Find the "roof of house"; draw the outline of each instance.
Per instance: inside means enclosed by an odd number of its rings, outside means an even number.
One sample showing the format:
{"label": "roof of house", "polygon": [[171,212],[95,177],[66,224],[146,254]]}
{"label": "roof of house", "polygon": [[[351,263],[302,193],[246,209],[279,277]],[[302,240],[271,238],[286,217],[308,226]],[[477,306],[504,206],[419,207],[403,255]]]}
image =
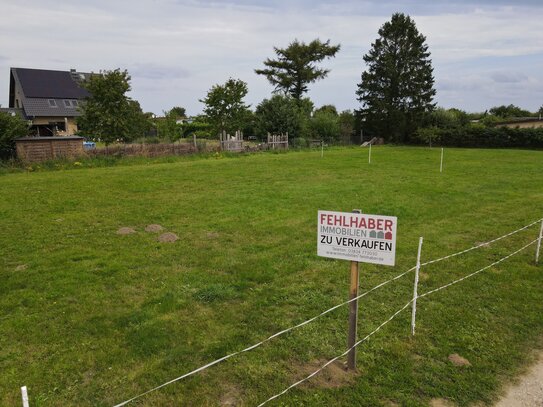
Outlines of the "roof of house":
{"label": "roof of house", "polygon": [[74,105],[74,99],[56,99],[34,98],[26,98],[23,103],[23,107],[27,116],[41,117],[45,116],[56,117],[69,117],[78,116],[81,114],[78,109],[79,102],[76,101],[77,105]]}
{"label": "roof of house", "polygon": [[61,71],[21,68],[11,68],[10,75],[10,107],[15,107],[15,87],[19,87],[22,94],[20,104],[24,111],[26,117],[72,117],[81,115],[78,109],[81,101],[89,96],[89,92],[81,86],[81,82],[87,79],[92,74],[86,73],[81,73],[74,70],[66,71]]}
{"label": "roof of house", "polygon": [[[71,71],[58,71],[21,68],[11,68],[16,72],[25,97],[30,98],[45,98],[80,99],[87,98],[89,94],[78,82],[78,76],[73,76]],[[81,74],[81,79],[85,80],[85,74]]]}

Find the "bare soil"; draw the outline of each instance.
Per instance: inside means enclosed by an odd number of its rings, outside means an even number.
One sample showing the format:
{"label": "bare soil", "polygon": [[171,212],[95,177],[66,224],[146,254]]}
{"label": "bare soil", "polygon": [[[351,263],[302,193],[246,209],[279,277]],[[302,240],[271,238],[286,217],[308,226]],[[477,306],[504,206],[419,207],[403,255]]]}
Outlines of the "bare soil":
{"label": "bare soil", "polygon": [[169,232],[162,234],[156,239],[160,242],[165,243],[172,243],[178,240],[179,239],[177,235],[173,233]]}
{"label": "bare soil", "polygon": [[[352,384],[359,372],[349,372],[343,362],[337,361],[328,366],[321,372],[317,375],[314,376],[304,384],[309,387],[328,388],[338,388]],[[304,365],[293,365],[297,373],[296,381],[306,377],[318,369],[328,361],[325,360],[317,360]]]}
{"label": "bare soil", "polygon": [[450,356],[449,354],[448,360],[456,366],[460,367],[465,366],[471,366],[471,364],[468,360],[457,354],[451,354]]}
{"label": "bare soil", "polygon": [[116,233],[119,235],[127,235],[132,234],[136,232],[135,229],[134,229],[130,227],[122,227],[118,229]]}

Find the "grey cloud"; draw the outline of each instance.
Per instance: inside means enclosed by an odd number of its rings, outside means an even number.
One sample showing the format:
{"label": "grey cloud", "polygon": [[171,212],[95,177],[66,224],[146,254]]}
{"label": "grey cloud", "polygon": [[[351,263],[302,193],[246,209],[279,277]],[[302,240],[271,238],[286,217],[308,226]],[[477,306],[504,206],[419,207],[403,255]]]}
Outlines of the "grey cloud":
{"label": "grey cloud", "polygon": [[524,82],[528,81],[528,76],[521,72],[502,71],[492,72],[489,76],[492,80],[497,83],[517,83]]}
{"label": "grey cloud", "polygon": [[146,79],[160,80],[163,79],[180,79],[189,78],[192,74],[187,70],[179,67],[163,66],[151,64],[136,64],[128,69],[131,76]]}

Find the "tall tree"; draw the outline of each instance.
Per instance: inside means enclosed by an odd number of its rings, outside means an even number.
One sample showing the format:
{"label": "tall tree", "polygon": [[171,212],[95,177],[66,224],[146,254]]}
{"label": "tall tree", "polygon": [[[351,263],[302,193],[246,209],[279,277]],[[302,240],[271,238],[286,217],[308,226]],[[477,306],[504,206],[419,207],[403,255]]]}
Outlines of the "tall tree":
{"label": "tall tree", "polygon": [[258,133],[263,137],[268,133],[288,133],[290,138],[303,138],[308,136],[310,116],[313,107],[311,101],[306,98],[301,101],[297,101],[290,96],[277,94],[268,99],[264,99],[256,108],[255,114],[256,116],[256,125]]}
{"label": "tall tree", "polygon": [[177,124],[177,115],[176,110],[172,109],[169,111],[163,111],[164,116],[156,119],[155,123],[158,136],[162,139],[172,142],[177,141],[181,136],[181,126]]}
{"label": "tall tree", "polygon": [[183,107],[175,106],[168,112],[171,114],[175,117],[178,118],[185,118],[186,116],[186,109]]}
{"label": "tall tree", "polygon": [[533,114],[529,111],[521,108],[512,104],[507,106],[505,105],[493,107],[489,110],[489,113],[504,119],[508,118],[523,117],[529,117]]}
{"label": "tall tree", "polygon": [[224,130],[228,132],[233,132],[243,128],[244,120],[248,111],[248,105],[244,104],[243,99],[248,93],[247,84],[243,81],[230,78],[224,85],[214,85],[208,92],[205,98],[199,101],[205,104],[204,112],[216,133],[220,133]]}
{"label": "tall tree", "polygon": [[285,94],[289,94],[297,100],[301,99],[303,94],[308,91],[308,85],[318,80],[325,78],[330,71],[327,69],[318,68],[317,64],[327,58],[333,58],[340,48],[340,45],[330,45],[330,40],[323,43],[319,39],[315,39],[308,44],[295,40],[285,49],[273,47],[278,59],[273,60],[268,58],[263,64],[268,68],[262,69],[256,69],[254,72],[260,75],[265,75],[269,82],[275,86],[275,91],[281,91]]}
{"label": "tall tree", "polygon": [[426,39],[417,29],[414,21],[408,16],[401,13],[395,13],[389,22],[385,23],[378,31],[379,37],[373,44],[369,52],[363,58],[367,65],[367,70],[362,73],[362,80],[356,93],[362,105],[361,112],[367,130],[373,134],[395,142],[404,142],[409,141],[409,137],[419,126],[425,114],[434,109],[433,99],[435,95],[433,72]]}
{"label": "tall tree", "polygon": [[81,134],[101,140],[107,145],[117,140],[126,141],[130,140],[140,133],[144,133],[143,129],[135,128],[135,123],[139,123],[143,126],[147,124],[138,102],[130,99],[126,94],[130,89],[130,76],[126,70],[117,69],[93,75],[82,85],[89,91],[90,95],[81,108],[82,114],[78,119],[78,126]]}

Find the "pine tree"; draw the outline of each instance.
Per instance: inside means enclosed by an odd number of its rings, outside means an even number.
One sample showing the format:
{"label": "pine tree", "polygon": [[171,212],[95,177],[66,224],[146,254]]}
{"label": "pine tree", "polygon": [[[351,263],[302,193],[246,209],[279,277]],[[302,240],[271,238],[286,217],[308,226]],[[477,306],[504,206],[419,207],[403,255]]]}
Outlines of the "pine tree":
{"label": "pine tree", "polygon": [[365,123],[363,128],[368,131],[374,136],[378,136],[394,142],[408,142],[410,137],[417,129],[426,113],[434,109],[433,99],[435,95],[433,71],[429,57],[428,47],[425,43],[426,38],[417,30],[415,23],[410,17],[400,13],[395,13],[389,22],[385,23],[378,31],[379,36],[368,53],[363,58],[367,65],[367,70],[362,73],[362,80],[356,93],[362,105],[360,112]]}
{"label": "pine tree", "polygon": [[255,73],[266,76],[269,82],[274,85],[276,91],[282,91],[285,95],[289,95],[297,100],[301,100],[304,93],[308,92],[308,85],[327,76],[329,70],[316,67],[316,63],[320,62],[327,58],[333,58],[340,48],[340,45],[330,45],[330,40],[323,43],[319,39],[315,39],[308,44],[296,40],[284,49],[273,47],[278,58],[275,60],[267,59],[264,63],[267,69],[256,69]]}

